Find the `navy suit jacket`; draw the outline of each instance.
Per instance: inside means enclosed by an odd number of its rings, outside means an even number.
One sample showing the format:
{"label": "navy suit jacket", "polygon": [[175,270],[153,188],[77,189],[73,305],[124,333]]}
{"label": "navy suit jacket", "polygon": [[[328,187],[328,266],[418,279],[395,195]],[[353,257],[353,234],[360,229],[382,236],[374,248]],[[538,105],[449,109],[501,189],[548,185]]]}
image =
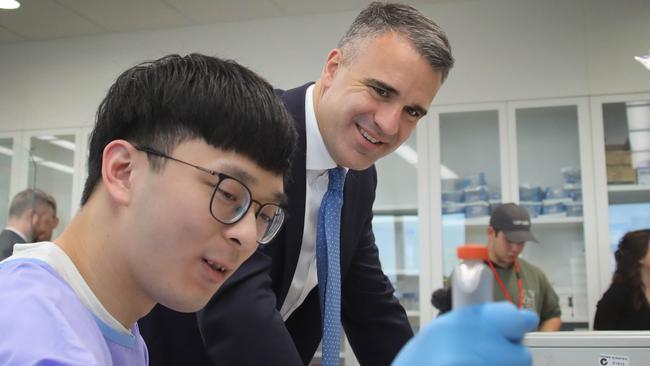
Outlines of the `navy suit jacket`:
{"label": "navy suit jacket", "polygon": [[[290,366],[307,364],[313,357],[322,336],[318,288],[314,288],[303,302],[284,323],[279,312],[290,287],[300,253],[304,224],[306,179],[305,94],[309,84],[281,93],[285,104],[293,116],[299,139],[292,167],[285,182],[285,191],[288,196],[288,217],[282,230],[270,244],[262,247],[234,273],[198,315],[198,325],[206,348],[201,351],[185,337],[172,342],[158,342],[149,346],[153,366],[173,363],[153,363],[156,358],[184,360],[184,364],[209,364],[204,361],[208,357],[217,365],[267,365]],[[341,317],[344,329],[356,356],[362,365],[378,366],[390,364],[400,349],[413,335],[405,311],[394,296],[394,289],[380,267],[378,252],[371,227],[372,211],[377,180],[375,166],[363,171],[348,170],[344,190],[344,203],[341,215],[340,259],[342,287]],[[146,339],[152,332],[150,325],[142,332]],[[160,338],[163,330],[159,328],[155,337]],[[160,315],[160,311],[155,310],[149,317]],[[161,358],[156,354],[167,353]],[[194,327],[194,323],[183,327]],[[185,352],[180,358],[178,352]],[[164,322],[171,323],[168,317]]]}
{"label": "navy suit jacket", "polygon": [[19,243],[25,243],[24,239],[13,231],[7,229],[3,229],[0,233],[0,261],[12,255],[13,249],[14,244]]}
{"label": "navy suit jacket", "polygon": [[[282,97],[295,122],[299,137],[297,149],[291,171],[285,185],[289,206],[289,216],[280,234],[273,242],[257,251],[227,282],[199,315],[199,325],[209,354],[215,363],[227,365],[297,365],[309,363],[322,337],[318,288],[314,289],[285,323],[279,313],[292,281],[301,248],[304,224],[306,179],[305,95],[308,85],[283,92]],[[405,312],[394,296],[394,290],[389,280],[382,272],[371,226],[372,209],[377,181],[375,166],[363,171],[348,171],[344,188],[344,203],[341,215],[340,255],[342,287],[342,323],[355,354],[362,365],[389,365],[399,350],[413,335]]]}

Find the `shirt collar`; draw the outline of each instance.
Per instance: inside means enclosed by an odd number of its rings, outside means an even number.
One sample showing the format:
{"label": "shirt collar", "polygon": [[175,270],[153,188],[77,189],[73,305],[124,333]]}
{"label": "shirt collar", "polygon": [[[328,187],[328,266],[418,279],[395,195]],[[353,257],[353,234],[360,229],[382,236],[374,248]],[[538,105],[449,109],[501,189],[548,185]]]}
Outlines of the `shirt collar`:
{"label": "shirt collar", "polygon": [[332,158],[327,150],[322,136],[319,129],[314,110],[313,100],[314,84],[313,84],[307,88],[305,96],[305,107],[306,151],[306,170],[327,170],[338,166]]}

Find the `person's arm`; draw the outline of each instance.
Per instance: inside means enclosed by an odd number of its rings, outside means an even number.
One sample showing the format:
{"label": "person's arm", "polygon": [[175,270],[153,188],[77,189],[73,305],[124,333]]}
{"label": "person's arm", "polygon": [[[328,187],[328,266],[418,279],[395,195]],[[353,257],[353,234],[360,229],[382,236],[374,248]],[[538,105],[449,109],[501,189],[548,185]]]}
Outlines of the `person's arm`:
{"label": "person's arm", "polygon": [[[342,322],[349,341],[360,364],[377,366],[388,365],[407,341],[412,338],[413,333],[404,309],[394,295],[394,289],[390,281],[384,274],[381,268],[378,250],[372,228],[372,203],[374,199],[374,190],[376,183],[376,174],[374,168],[362,177],[370,181],[357,180],[362,188],[369,186],[373,189],[366,190],[357,196],[357,208],[354,217],[345,217],[348,227],[363,228],[357,230],[356,247],[351,256],[351,261],[342,283]],[[352,244],[341,241],[341,246]]]}
{"label": "person's arm", "polygon": [[594,321],[594,330],[615,330],[619,329],[619,315],[623,313],[622,299],[624,298],[624,294],[616,289],[615,285],[611,285],[609,289],[605,293],[598,303]]}
{"label": "person's arm", "polygon": [[558,317],[555,317],[544,320],[539,327],[539,331],[559,331],[561,327],[562,323],[561,319],[558,315]]}
{"label": "person's arm", "polygon": [[559,304],[559,298],[557,294],[554,290],[550,282],[542,271],[540,270],[541,293],[543,297],[543,301],[542,308],[539,314],[541,321],[538,330],[541,331],[559,331],[562,325],[561,316],[561,308]]}
{"label": "person's arm", "polygon": [[271,258],[257,250],[224,284],[203,310],[198,313],[199,326],[208,355],[216,365],[275,365],[292,366],[303,365],[301,358],[276,306],[276,297],[271,287],[271,278],[269,274]]}

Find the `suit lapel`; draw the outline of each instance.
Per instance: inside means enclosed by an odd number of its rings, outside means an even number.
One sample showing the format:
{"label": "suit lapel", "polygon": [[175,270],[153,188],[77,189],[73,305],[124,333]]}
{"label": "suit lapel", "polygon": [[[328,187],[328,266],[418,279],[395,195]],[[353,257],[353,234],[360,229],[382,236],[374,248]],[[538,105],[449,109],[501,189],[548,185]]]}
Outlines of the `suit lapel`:
{"label": "suit lapel", "polygon": [[289,290],[296,268],[301,248],[304,226],[306,187],[306,143],[305,120],[305,93],[310,83],[301,87],[289,90],[282,94],[282,98],[287,108],[293,116],[294,122],[298,135],[298,143],[291,168],[291,172],[285,182],[285,189],[288,196],[289,216],[285,226],[285,233],[283,242],[279,244],[284,246],[283,250],[284,268],[282,272],[282,286],[278,295],[278,303],[282,304]]}

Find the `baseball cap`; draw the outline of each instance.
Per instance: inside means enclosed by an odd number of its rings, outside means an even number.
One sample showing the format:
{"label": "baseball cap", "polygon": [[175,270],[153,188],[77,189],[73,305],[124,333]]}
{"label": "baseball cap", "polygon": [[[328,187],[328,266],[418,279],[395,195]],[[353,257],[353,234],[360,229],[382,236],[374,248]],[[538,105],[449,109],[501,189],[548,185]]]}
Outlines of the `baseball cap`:
{"label": "baseball cap", "polygon": [[520,243],[530,241],[538,242],[537,240],[530,231],[531,223],[529,214],[524,207],[511,203],[507,203],[501,205],[494,209],[490,218],[490,225],[493,229],[502,231],[509,242]]}

